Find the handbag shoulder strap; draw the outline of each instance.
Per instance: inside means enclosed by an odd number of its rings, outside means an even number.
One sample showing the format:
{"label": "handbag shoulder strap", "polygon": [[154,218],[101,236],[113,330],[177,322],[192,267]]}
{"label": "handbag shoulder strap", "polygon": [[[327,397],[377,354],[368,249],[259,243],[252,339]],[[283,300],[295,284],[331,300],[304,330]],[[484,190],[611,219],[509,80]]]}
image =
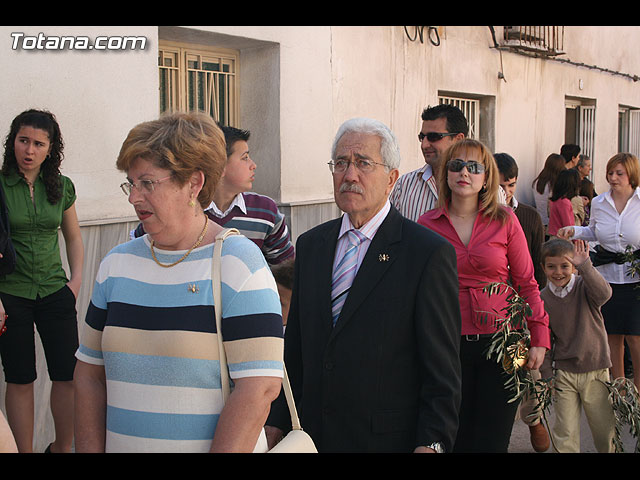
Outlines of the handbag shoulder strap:
{"label": "handbag shoulder strap", "polygon": [[[212,282],[214,301],[214,306],[220,363],[223,398],[225,404],[230,393],[229,377],[227,367],[226,355],[223,344],[222,331],[222,310],[221,287],[221,259],[222,245],[227,236],[241,234],[237,229],[224,229],[215,238],[212,266]],[[289,408],[293,430],[302,430],[296,408],[286,369],[283,364],[284,373],[283,384],[284,393]]]}
{"label": "handbag shoulder strap", "polygon": [[230,393],[230,384],[227,365],[226,355],[223,344],[222,331],[222,307],[221,284],[221,259],[223,242],[228,236],[232,235],[241,234],[237,229],[224,229],[216,235],[213,252],[212,271],[212,283],[214,302],[214,307],[220,364],[220,369],[221,385],[224,403],[226,403]]}
{"label": "handbag shoulder strap", "polygon": [[286,367],[283,366],[284,372],[283,384],[283,388],[285,396],[288,406],[291,418],[292,430],[302,430],[297,411],[295,403],[287,372]]}

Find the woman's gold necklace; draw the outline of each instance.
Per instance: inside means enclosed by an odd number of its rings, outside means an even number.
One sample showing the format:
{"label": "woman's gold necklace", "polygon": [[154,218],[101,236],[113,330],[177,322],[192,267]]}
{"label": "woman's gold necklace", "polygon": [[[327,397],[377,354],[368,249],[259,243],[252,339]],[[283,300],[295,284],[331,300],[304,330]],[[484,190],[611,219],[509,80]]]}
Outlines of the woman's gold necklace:
{"label": "woman's gold necklace", "polygon": [[200,235],[195,243],[181,258],[174,262],[170,264],[162,264],[156,257],[154,250],[154,242],[152,239],[150,246],[152,256],[155,262],[160,266],[165,268],[169,268],[176,265],[184,260],[194,249],[198,247],[204,238],[207,230],[208,224],[208,218],[205,213],[205,222],[204,227]]}

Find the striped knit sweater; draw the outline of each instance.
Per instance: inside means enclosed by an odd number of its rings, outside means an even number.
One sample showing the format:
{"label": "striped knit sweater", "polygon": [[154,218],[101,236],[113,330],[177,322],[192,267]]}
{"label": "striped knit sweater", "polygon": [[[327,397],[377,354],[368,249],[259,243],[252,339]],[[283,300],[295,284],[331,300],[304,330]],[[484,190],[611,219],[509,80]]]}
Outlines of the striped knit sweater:
{"label": "striped knit sweater", "polygon": [[[212,244],[194,249],[185,260],[168,270],[157,265],[151,257],[149,240],[147,235],[115,247],[103,260],[100,266],[85,322],[81,329],[81,342],[75,357],[86,363],[104,366],[106,377],[106,450],[110,452],[204,452],[209,451],[222,405],[222,397],[211,278]],[[233,236],[224,241],[222,256],[222,304],[224,340],[231,380],[246,377],[283,375],[283,342],[281,311],[276,285],[263,256],[253,243],[241,236]],[[156,250],[157,259],[164,264],[177,260],[185,252]]]}

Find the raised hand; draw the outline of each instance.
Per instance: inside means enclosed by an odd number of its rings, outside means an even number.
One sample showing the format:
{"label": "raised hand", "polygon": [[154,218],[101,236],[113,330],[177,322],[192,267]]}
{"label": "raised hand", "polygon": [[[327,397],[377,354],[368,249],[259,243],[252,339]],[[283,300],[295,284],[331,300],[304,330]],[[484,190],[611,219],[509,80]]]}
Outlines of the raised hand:
{"label": "raised hand", "polygon": [[574,251],[573,256],[565,255],[565,258],[572,263],[576,267],[580,265],[586,261],[589,257],[589,251],[588,246],[586,241],[580,240],[574,240],[573,243],[574,247]]}

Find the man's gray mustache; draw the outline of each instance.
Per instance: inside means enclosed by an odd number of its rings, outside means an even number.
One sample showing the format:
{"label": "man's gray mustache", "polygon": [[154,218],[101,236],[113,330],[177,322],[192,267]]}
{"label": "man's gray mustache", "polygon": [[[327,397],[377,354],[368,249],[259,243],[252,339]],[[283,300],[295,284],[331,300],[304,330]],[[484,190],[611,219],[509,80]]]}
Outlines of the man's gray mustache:
{"label": "man's gray mustache", "polygon": [[339,191],[340,193],[347,192],[353,192],[361,194],[363,193],[363,191],[362,187],[357,184],[353,183],[344,183],[340,186]]}

